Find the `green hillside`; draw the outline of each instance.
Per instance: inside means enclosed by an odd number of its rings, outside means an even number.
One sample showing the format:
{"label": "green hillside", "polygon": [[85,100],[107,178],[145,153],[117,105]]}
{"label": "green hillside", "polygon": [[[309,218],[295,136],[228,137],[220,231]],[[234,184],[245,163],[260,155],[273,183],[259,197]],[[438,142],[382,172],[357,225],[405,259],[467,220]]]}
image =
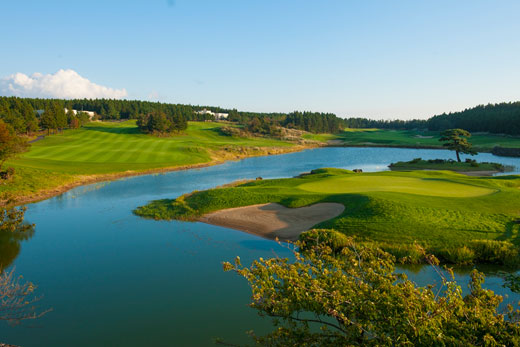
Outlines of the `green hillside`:
{"label": "green hillside", "polygon": [[[338,134],[308,134],[304,135],[305,138],[325,142],[331,140],[335,140],[336,145],[357,146],[375,146],[414,147],[435,147],[442,148],[442,144],[439,140],[441,132],[433,131],[401,130],[365,129],[346,129]],[[469,140],[478,151],[490,151],[496,146],[511,148],[520,148],[520,136],[507,136],[478,133],[473,135]]]}
{"label": "green hillside", "polygon": [[55,188],[61,185],[87,179],[89,175],[123,174],[129,171],[138,172],[208,163],[215,161],[233,159],[253,155],[276,153],[290,150],[295,144],[274,139],[258,138],[242,138],[223,135],[219,130],[223,123],[207,122],[190,122],[187,131],[170,137],[157,137],[140,133],[134,121],[124,122],[92,122],[79,129],[67,130],[59,134],[48,136],[33,143],[29,151],[20,158],[6,164],[16,169],[15,178],[9,184],[0,186],[0,192],[10,192],[16,195],[29,195],[45,189]]}

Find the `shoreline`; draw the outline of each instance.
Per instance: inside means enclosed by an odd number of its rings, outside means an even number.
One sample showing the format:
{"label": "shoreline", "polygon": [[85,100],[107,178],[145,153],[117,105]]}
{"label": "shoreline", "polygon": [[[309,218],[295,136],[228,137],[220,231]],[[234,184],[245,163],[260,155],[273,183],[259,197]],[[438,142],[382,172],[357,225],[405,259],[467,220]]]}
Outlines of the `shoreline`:
{"label": "shoreline", "polygon": [[[394,148],[417,149],[421,149],[444,150],[449,150],[442,146],[430,145],[424,145],[416,144],[418,145],[404,144],[400,145],[396,144],[389,144],[367,143],[350,144],[348,143],[327,143],[326,147],[346,147],[365,148],[369,147],[384,148]],[[493,148],[473,147],[478,153],[490,153],[494,155],[499,156],[508,157],[508,156],[493,154]]]}
{"label": "shoreline", "polygon": [[[223,164],[230,161],[238,161],[249,158],[255,157],[277,155],[292,153],[314,148],[325,147],[317,145],[303,145],[299,144],[292,147],[285,148],[279,147],[270,150],[266,149],[264,153],[256,154],[249,154],[245,153],[233,154],[231,158],[212,160],[205,163],[201,163],[149,169],[141,171],[128,171],[105,174],[82,175],[80,174],[77,175],[78,179],[70,183],[65,184],[49,189],[43,190],[34,194],[18,196],[13,198],[14,204],[16,206],[24,205],[38,202],[58,196],[70,190],[78,187],[101,182],[108,182],[117,180],[123,178],[140,176],[172,172],[186,170],[204,168]],[[5,206],[5,200],[0,201],[0,206]]]}
{"label": "shoreline", "polygon": [[[325,143],[317,144],[315,143],[306,145],[298,144],[286,149],[276,148],[274,153],[268,150],[264,153],[260,154],[233,154],[230,158],[214,160],[204,163],[157,168],[140,171],[128,171],[106,174],[76,175],[81,178],[76,181],[39,192],[14,198],[14,203],[16,206],[39,202],[62,194],[74,188],[85,185],[102,182],[108,182],[123,178],[178,171],[184,170],[204,168],[225,163],[229,161],[237,161],[252,157],[287,154],[315,148],[331,147],[354,148],[394,148],[417,149],[430,149],[447,150],[442,147],[411,145],[347,144],[337,144]],[[482,176],[491,176],[499,171],[494,172],[482,171]],[[457,172],[471,176],[477,176],[476,172]],[[0,206],[5,205],[5,201],[0,201]],[[491,150],[478,152],[491,153]]]}

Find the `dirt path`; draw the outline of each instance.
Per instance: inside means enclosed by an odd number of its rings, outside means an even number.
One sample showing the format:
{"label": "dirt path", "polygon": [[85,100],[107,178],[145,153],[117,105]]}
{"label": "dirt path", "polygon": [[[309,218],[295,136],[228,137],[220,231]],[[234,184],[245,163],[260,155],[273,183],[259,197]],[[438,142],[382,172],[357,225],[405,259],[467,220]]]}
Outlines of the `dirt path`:
{"label": "dirt path", "polygon": [[[28,143],[33,143],[37,141],[41,140],[45,138],[45,135],[39,135],[38,137],[32,140],[28,141]],[[1,347],[1,344],[0,346]]]}
{"label": "dirt path", "polygon": [[336,203],[321,203],[305,207],[297,208],[288,208],[276,203],[269,203],[229,209],[219,211],[207,214],[200,218],[199,221],[210,224],[226,227],[243,231],[272,239],[277,237],[281,240],[288,240],[293,241],[297,240],[300,234],[317,224],[335,217],[341,214],[344,210],[344,205]]}

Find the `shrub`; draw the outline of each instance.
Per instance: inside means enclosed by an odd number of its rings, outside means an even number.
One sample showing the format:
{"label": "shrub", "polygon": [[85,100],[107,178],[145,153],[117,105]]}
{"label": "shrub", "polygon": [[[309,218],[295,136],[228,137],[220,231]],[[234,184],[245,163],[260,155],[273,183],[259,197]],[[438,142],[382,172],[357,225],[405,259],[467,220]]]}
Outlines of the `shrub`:
{"label": "shrub", "polygon": [[476,160],[468,158],[466,158],[465,161],[465,163],[469,163],[471,167],[479,167],[479,165]]}
{"label": "shrub", "polygon": [[219,131],[222,135],[236,137],[248,137],[248,134],[242,129],[235,127],[228,126],[225,126],[220,128],[219,127]]}
{"label": "shrub", "polygon": [[492,164],[495,169],[499,171],[505,171],[506,167],[503,165],[499,163],[494,163]]}
{"label": "shrub", "polygon": [[328,246],[335,252],[339,252],[343,248],[349,245],[351,241],[348,237],[344,235],[344,234],[332,229],[313,229],[300,234],[300,241],[302,241],[302,249],[308,249],[315,246],[319,244],[324,244]]}
{"label": "shrub", "polygon": [[422,161],[422,158],[414,158],[414,159],[410,161],[410,163],[414,163],[414,164],[419,162]]}
{"label": "shrub", "polygon": [[444,250],[440,250],[435,253],[440,257],[446,262],[461,265],[465,265],[470,264],[474,262],[476,256],[474,251],[466,246],[461,247],[448,249]]}
{"label": "shrub", "polygon": [[255,345],[272,346],[520,346],[519,312],[509,305],[506,312],[498,307],[504,298],[482,287],[484,276],[475,269],[471,274],[468,293],[463,296],[462,287],[455,282],[452,271],[446,276],[439,270],[435,257],[428,257],[441,281],[440,285],[419,287],[404,275],[395,273],[393,257],[377,248],[367,247],[350,239],[348,246],[343,248],[340,256],[332,253],[330,248],[322,244],[312,247],[301,253],[294,251],[292,259],[275,257],[255,260],[249,268],[242,266],[240,258],[236,258],[234,264],[223,262],[224,271],[234,271],[248,281],[252,292],[250,307],[256,309],[261,316],[272,317],[275,327],[269,335],[261,336],[249,333],[255,340]]}
{"label": "shrub", "polygon": [[425,259],[425,249],[420,245],[416,243],[412,244],[406,244],[384,243],[372,244],[372,246],[381,248],[384,251],[389,253],[395,257],[397,262],[404,264],[420,264],[424,263]]}
{"label": "shrub", "polygon": [[15,173],[15,169],[11,167],[10,167],[6,169],[8,170],[4,170],[0,171],[0,179],[7,180],[13,177]]}
{"label": "shrub", "polygon": [[492,240],[475,240],[470,242],[470,248],[474,251],[476,258],[479,262],[503,265],[517,265],[519,262],[519,251],[517,247],[509,242]]}

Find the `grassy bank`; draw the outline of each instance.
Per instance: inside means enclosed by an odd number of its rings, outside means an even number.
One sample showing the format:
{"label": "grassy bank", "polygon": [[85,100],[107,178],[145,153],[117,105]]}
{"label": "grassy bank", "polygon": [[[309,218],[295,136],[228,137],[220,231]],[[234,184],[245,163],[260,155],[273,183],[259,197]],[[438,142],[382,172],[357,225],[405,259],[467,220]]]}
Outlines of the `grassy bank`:
{"label": "grassy bank", "polygon": [[[304,138],[325,142],[332,141],[334,145],[355,146],[375,146],[408,147],[442,148],[442,144],[439,142],[440,134],[439,132],[407,130],[358,129],[346,129],[342,132],[334,135],[330,134],[306,134]],[[520,148],[520,137],[506,136],[476,133],[470,139],[476,150],[484,152],[489,152],[496,146],[511,148]]]}
{"label": "grassy bank", "polygon": [[244,183],[235,186],[193,193],[174,200],[158,200],[137,209],[134,213],[147,218],[193,220],[206,213],[222,209],[271,202],[276,202],[288,207],[299,207],[321,202],[335,202],[343,204],[346,208],[343,214],[316,227],[336,230],[364,242],[376,243],[400,258],[407,257],[413,262],[416,243],[448,262],[459,263],[475,262],[507,264],[517,260],[510,254],[517,254],[517,248],[520,244],[518,236],[519,227],[515,222],[520,212],[520,176],[484,177],[471,177],[444,171],[383,172],[356,174],[349,171],[337,169],[314,170],[312,174],[296,178],[256,181]]}
{"label": "grassy bank", "polygon": [[80,129],[65,131],[59,134],[48,136],[32,144],[31,149],[20,158],[6,164],[16,169],[15,178],[0,185],[0,193],[8,192],[22,201],[29,201],[33,198],[41,198],[52,195],[75,185],[142,173],[164,171],[177,168],[185,168],[211,164],[250,156],[276,154],[301,149],[302,147],[289,142],[265,138],[242,138],[223,135],[219,130],[224,124],[212,122],[190,122],[186,132],[169,137],[156,137],[140,133],[133,120],[119,123],[105,122],[93,122]]}
{"label": "grassy bank", "polygon": [[507,169],[504,165],[497,163],[483,162],[479,163],[468,158],[465,162],[459,162],[452,160],[435,159],[431,160],[422,160],[420,157],[407,162],[402,161],[390,164],[389,168],[394,171],[407,170],[446,170],[458,172],[485,172],[492,173],[503,172]]}

